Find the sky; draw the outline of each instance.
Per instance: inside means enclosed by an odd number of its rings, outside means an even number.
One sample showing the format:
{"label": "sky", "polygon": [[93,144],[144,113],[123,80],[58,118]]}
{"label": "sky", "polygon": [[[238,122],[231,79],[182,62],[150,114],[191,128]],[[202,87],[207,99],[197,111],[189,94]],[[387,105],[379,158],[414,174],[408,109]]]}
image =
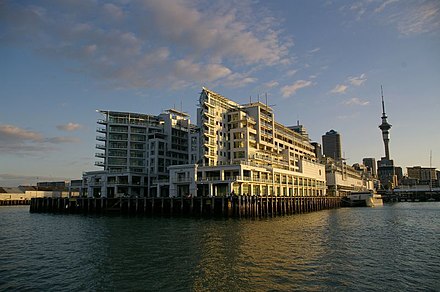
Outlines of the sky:
{"label": "sky", "polygon": [[84,171],[99,170],[94,166],[97,120],[103,117],[95,110],[125,111],[157,115],[167,109],[175,107],[189,113],[195,124],[198,97],[203,86],[239,103],[260,100],[273,106],[276,121],[286,125],[303,124],[313,141],[322,142],[322,136],[332,128],[341,134],[343,154],[349,164],[360,163],[365,156],[380,159],[384,154],[382,136],[378,126],[381,122],[381,84],[390,125],[390,156],[405,171],[408,166],[440,167],[440,1],[432,0],[288,1],[230,0],[226,1],[180,0],[114,0],[16,1],[0,0],[0,186],[34,185],[37,181],[80,179]]}

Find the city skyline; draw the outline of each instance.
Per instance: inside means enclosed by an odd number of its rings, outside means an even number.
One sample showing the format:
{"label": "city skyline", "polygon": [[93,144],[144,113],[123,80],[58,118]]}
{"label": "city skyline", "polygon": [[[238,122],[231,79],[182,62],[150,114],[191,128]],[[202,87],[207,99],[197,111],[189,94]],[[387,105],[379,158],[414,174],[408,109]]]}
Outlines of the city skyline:
{"label": "city skyline", "polygon": [[298,120],[307,130],[312,141],[321,142],[321,136],[332,129],[341,134],[343,155],[349,164],[360,163],[364,157],[374,157],[376,161],[385,156],[380,128],[382,111],[381,88],[382,84],[388,122],[394,126],[390,131],[390,158],[403,168],[419,165],[425,167],[430,166],[430,150],[432,150],[432,167],[440,168],[439,102],[440,58],[440,3],[436,1],[303,1],[285,2],[225,1],[212,4],[208,1],[69,1],[65,2],[29,1],[5,1],[0,6],[0,56],[2,64],[0,74],[2,80],[0,120],[0,185],[13,186],[45,180],[80,179],[83,171],[96,170],[95,145],[97,109],[155,114],[174,107],[190,114],[192,122],[196,122],[196,105],[202,85],[240,103],[259,100],[273,107],[276,120],[287,125],[296,125]]}

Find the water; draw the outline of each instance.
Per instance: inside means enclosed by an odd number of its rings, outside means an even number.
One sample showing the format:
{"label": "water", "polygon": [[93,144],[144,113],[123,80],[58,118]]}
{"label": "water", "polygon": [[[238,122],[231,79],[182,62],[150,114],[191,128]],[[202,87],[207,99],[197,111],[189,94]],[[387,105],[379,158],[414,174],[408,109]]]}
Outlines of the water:
{"label": "water", "polygon": [[214,220],[182,218],[112,217],[74,215],[30,214],[28,206],[0,207],[0,291],[10,290],[65,291],[122,291],[126,290],[157,291],[381,291],[440,291],[440,203],[398,203],[378,208],[346,208],[264,220]]}

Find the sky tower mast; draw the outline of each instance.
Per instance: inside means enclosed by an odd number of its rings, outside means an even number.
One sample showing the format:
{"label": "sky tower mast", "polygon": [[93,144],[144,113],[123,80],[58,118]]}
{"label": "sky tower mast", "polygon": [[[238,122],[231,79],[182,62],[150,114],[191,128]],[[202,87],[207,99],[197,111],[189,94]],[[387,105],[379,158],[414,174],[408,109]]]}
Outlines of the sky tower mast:
{"label": "sky tower mast", "polygon": [[382,118],[382,122],[380,126],[379,124],[379,128],[381,129],[385,148],[385,158],[388,160],[390,160],[389,148],[389,131],[392,126],[392,125],[387,122],[387,116],[385,110],[385,106],[383,94],[383,89],[381,84],[382,107],[382,111],[383,109],[381,120]]}

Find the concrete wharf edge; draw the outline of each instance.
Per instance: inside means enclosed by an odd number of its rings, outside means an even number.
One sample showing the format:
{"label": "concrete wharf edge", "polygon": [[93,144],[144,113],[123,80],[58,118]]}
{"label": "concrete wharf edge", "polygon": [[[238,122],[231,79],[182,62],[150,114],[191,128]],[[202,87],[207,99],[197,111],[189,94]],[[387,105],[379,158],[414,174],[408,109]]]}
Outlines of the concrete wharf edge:
{"label": "concrete wharf edge", "polygon": [[340,197],[267,197],[245,196],[235,196],[233,197],[203,197],[181,198],[158,198],[154,197],[132,198],[32,198],[30,204],[30,212],[41,213],[91,214],[147,215],[172,216],[214,217],[235,218],[261,218],[306,213],[328,209],[339,208],[341,202]]}

